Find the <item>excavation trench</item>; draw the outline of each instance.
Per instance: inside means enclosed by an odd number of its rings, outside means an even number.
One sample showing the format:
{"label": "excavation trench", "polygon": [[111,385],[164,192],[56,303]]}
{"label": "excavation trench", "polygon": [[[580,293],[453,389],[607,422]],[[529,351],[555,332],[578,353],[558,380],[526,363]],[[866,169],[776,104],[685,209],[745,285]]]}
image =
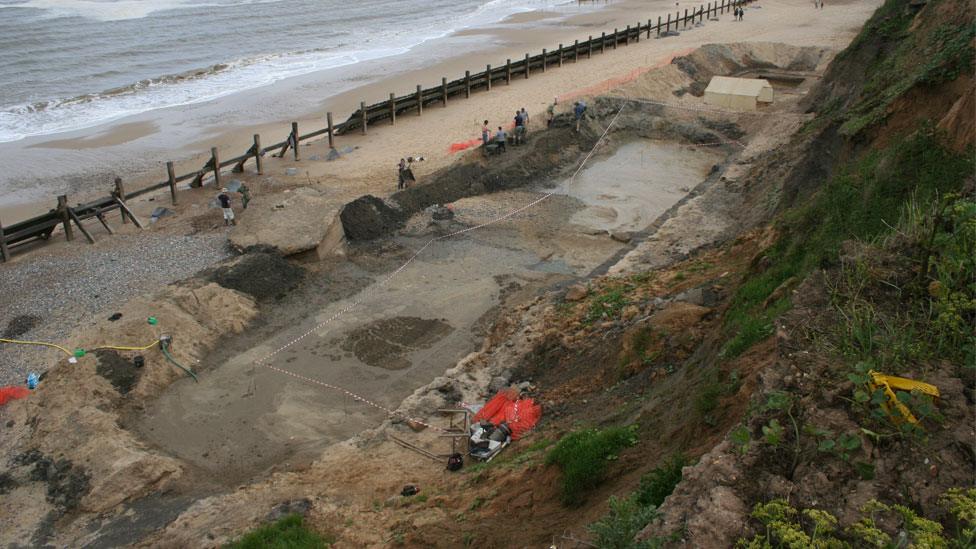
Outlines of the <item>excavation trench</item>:
{"label": "excavation trench", "polygon": [[[504,299],[527,299],[545,288],[584,276],[630,246],[611,238],[608,233],[639,232],[647,228],[707,178],[714,165],[724,161],[726,151],[633,137],[613,142],[572,181],[565,177],[454,201],[455,220],[435,222],[423,210],[398,222],[399,230],[378,244],[350,244],[348,261],[366,261],[366,255],[385,264],[383,272],[366,273],[364,301],[271,358],[269,364],[307,378],[339,386],[392,410],[411,393],[481,346],[482,328]],[[250,340],[247,334],[224,343],[235,349],[230,359],[209,366],[199,381],[181,380],[150,405],[132,427],[160,451],[183,459],[215,481],[231,485],[276,470],[288,469],[317,455],[326,446],[378,425],[387,414],[333,389],[255,365],[256,361],[297,338],[353,303],[357,296],[331,301],[314,314],[265,340]],[[379,282],[433,237],[485,222],[528,203],[553,190],[555,195],[509,220],[433,243],[385,286]]]}

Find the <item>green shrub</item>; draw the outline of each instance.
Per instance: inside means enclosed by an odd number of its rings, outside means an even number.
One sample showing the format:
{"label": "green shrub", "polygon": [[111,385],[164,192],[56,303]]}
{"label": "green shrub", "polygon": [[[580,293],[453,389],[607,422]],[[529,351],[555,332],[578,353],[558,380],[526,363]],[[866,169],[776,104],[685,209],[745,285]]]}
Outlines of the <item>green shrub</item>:
{"label": "green shrub", "polygon": [[619,451],[624,448],[635,445],[637,441],[636,424],[625,427],[613,427],[602,430],[592,429],[573,432],[563,437],[550,452],[547,456],[546,463],[550,465],[557,464],[563,472],[561,494],[562,502],[566,505],[576,505],[584,493],[596,487],[603,481],[609,461],[615,460]]}
{"label": "green shrub", "polygon": [[331,542],[304,526],[302,515],[289,515],[274,523],[263,526],[247,534],[238,540],[226,546],[229,549],[321,549],[329,547]]}
{"label": "green shrub", "polygon": [[660,542],[653,540],[648,540],[640,542],[635,541],[636,535],[658,514],[655,506],[643,505],[634,497],[621,499],[611,496],[609,500],[610,511],[600,520],[591,524],[588,528],[589,532],[594,536],[594,545],[602,549],[647,549],[660,546]]}
{"label": "green shrub", "polygon": [[682,468],[690,463],[684,455],[679,453],[674,455],[663,464],[641,477],[639,487],[636,493],[636,499],[639,504],[647,506],[659,507],[672,492],[682,478]]}

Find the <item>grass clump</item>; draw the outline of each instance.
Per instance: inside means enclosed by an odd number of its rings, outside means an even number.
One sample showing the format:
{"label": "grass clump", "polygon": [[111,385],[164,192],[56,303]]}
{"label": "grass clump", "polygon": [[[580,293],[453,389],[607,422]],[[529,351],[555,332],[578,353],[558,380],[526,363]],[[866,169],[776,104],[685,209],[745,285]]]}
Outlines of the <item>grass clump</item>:
{"label": "grass clump", "polygon": [[639,489],[626,498],[617,498],[612,496],[609,500],[609,511],[603,518],[587,527],[594,538],[595,545],[604,549],[647,549],[661,546],[663,540],[655,539],[635,541],[636,535],[652,520],[658,515],[657,509],[672,492],[682,477],[682,468],[690,462],[683,454],[675,454],[663,464],[641,477]]}
{"label": "grass clump", "polygon": [[293,514],[282,518],[276,522],[263,526],[247,534],[238,540],[224,547],[228,549],[324,549],[331,545],[331,541],[305,527],[301,515]]}
{"label": "grass clump", "polygon": [[558,465],[563,472],[561,492],[562,504],[569,506],[578,504],[585,493],[599,485],[603,481],[609,461],[617,460],[619,450],[633,446],[637,443],[637,425],[622,427],[611,427],[603,430],[591,429],[573,432],[563,437],[549,453],[546,458],[546,465]]}
{"label": "grass clump", "polygon": [[942,137],[927,125],[911,136],[895,142],[885,149],[870,152],[831,179],[803,205],[786,212],[779,224],[781,238],[766,252],[769,268],[753,275],[738,288],[726,316],[726,329],[730,336],[722,351],[722,356],[728,359],[735,358],[773,333],[773,320],[792,306],[785,296],[770,302],[770,297],[776,289],[793,279],[799,280],[812,270],[836,263],[841,245],[846,240],[872,241],[889,234],[908,205],[914,202],[925,204],[958,189],[965,178],[974,171],[971,156],[954,153],[943,146]]}

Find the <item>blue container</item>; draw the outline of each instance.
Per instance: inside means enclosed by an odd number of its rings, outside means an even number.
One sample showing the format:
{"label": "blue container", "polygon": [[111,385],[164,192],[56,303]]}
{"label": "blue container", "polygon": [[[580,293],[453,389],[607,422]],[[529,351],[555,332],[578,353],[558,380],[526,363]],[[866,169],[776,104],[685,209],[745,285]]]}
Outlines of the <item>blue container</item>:
{"label": "blue container", "polygon": [[39,374],[32,372],[30,372],[27,377],[26,383],[28,388],[31,390],[35,390],[39,383]]}

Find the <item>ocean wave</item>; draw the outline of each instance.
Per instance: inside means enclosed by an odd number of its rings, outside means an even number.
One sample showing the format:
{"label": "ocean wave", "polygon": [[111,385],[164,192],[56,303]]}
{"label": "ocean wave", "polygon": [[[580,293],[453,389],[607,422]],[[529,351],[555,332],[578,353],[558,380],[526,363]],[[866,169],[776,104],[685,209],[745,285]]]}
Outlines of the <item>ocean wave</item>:
{"label": "ocean wave", "polygon": [[28,0],[14,4],[2,4],[0,8],[27,8],[40,10],[45,17],[81,17],[105,22],[144,18],[158,12],[181,9],[208,7],[220,7],[237,6],[243,4],[252,4],[275,3],[283,0],[231,0],[222,3],[209,1],[204,3],[197,0],[123,0],[109,1],[87,0]]}
{"label": "ocean wave", "polygon": [[[141,80],[122,86],[66,98],[36,100],[15,105],[0,106],[0,142],[16,141],[24,138],[86,129],[134,115],[165,108],[183,106],[210,101],[238,92],[261,87],[289,78],[405,53],[429,40],[441,38],[464,28],[494,23],[512,14],[537,9],[541,3],[537,0],[490,0],[463,15],[443,20],[428,17],[424,28],[391,30],[375,35],[355,49],[350,45],[338,44],[325,48],[251,57],[190,70]],[[187,0],[171,0],[152,3],[171,6],[178,4],[200,6],[204,3]],[[64,4],[66,0],[30,0],[30,3]],[[99,4],[143,4],[127,0],[120,2],[92,2]],[[241,3],[266,2],[270,0],[226,0]],[[553,0],[549,4],[563,3],[567,0]],[[337,30],[339,36],[346,33]]]}

